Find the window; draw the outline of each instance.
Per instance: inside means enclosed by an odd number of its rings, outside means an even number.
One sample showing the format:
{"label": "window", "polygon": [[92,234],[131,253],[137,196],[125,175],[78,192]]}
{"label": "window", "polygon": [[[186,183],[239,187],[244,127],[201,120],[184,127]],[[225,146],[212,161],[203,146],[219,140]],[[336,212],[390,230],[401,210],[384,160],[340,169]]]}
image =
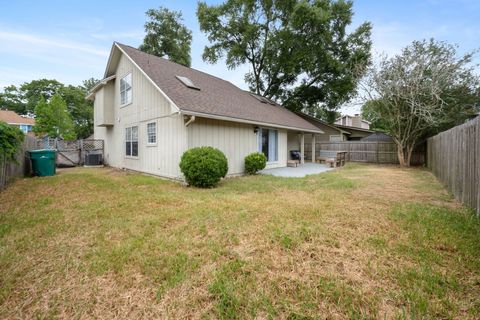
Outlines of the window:
{"label": "window", "polygon": [[131,103],[132,101],[132,74],[130,73],[123,77],[120,81],[120,89],[121,105],[126,105]]}
{"label": "window", "polygon": [[264,153],[267,158],[267,161],[270,162],[278,161],[278,131],[271,129],[260,129],[258,132],[258,151]]}
{"label": "window", "polygon": [[330,141],[333,142],[343,141],[342,136],[343,135],[330,135]]}
{"label": "window", "polygon": [[126,156],[129,156],[138,157],[138,129],[137,125],[132,127],[127,127],[126,130],[126,137],[125,135],[126,146],[125,150],[126,152]]}
{"label": "window", "polygon": [[152,122],[147,124],[147,143],[150,144],[156,144],[156,122]]}
{"label": "window", "polygon": [[21,130],[25,133],[31,132],[32,130],[32,125],[19,125],[20,130]]}

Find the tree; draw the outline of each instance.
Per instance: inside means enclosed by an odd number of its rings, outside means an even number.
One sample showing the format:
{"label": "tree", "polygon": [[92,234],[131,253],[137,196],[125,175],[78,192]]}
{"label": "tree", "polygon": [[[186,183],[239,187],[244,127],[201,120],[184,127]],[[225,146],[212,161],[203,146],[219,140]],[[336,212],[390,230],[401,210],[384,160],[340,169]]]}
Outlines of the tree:
{"label": "tree", "polygon": [[352,98],[355,93],[358,81],[365,72],[371,58],[370,23],[364,23],[350,33],[346,29],[350,25],[353,14],[351,1],[317,0],[295,0],[277,1],[265,0],[228,0],[218,5],[208,5],[204,2],[198,3],[197,14],[201,30],[206,33],[211,45],[204,48],[203,59],[214,64],[224,57],[227,65],[231,70],[247,62],[251,71],[244,75],[251,91],[282,103],[291,110],[315,111],[321,107],[334,112],[342,104]]}
{"label": "tree", "polygon": [[22,84],[20,88],[22,98],[24,99],[26,104],[25,106],[26,112],[33,112],[42,97],[49,101],[58,91],[58,90],[64,86],[63,84],[56,80],[44,79],[40,79],[38,80],[34,80],[28,83]]}
{"label": "tree", "polygon": [[12,110],[20,114],[24,114],[28,112],[33,112],[35,108],[39,103],[42,97],[48,103],[54,94],[58,93],[67,104],[67,109],[74,123],[74,129],[78,138],[85,138],[89,136],[93,133],[93,102],[85,100],[86,95],[98,82],[98,80],[91,78],[84,81],[82,86],[74,86],[70,85],[66,86],[56,80],[42,79],[24,83],[20,87],[12,86],[5,87],[3,93],[0,93],[0,105],[8,110]]}
{"label": "tree", "polygon": [[172,11],[161,6],[158,10],[150,9],[145,13],[149,19],[145,24],[146,35],[141,46],[139,48],[141,51],[161,57],[166,57],[170,60],[189,67],[191,64],[191,59],[190,54],[191,50],[192,32],[182,24],[182,12]]}
{"label": "tree", "polygon": [[19,88],[14,85],[9,86],[5,87],[2,93],[0,93],[0,107],[3,108],[14,111],[19,114],[26,114],[26,105],[23,100],[23,96]]}
{"label": "tree", "polygon": [[75,86],[69,85],[59,89],[58,93],[66,103],[68,113],[69,113],[74,124],[74,130],[77,138],[82,139],[86,138],[93,133],[93,103],[85,99],[88,90],[83,86]]}
{"label": "tree", "polygon": [[384,121],[383,123],[382,119],[376,111],[377,106],[375,105],[380,102],[377,100],[369,100],[364,103],[361,110],[362,118],[370,122],[370,129],[372,130],[385,132],[386,131]]}
{"label": "tree", "polygon": [[74,124],[68,112],[66,103],[59,94],[54,94],[48,103],[44,97],[41,97],[39,102],[35,109],[36,119],[36,123],[33,128],[33,130],[37,135],[41,135],[45,134],[53,138],[62,138],[66,140],[75,139]]}
{"label": "tree", "polygon": [[18,127],[10,125],[0,120],[0,164],[3,164],[5,162],[16,162],[17,160],[15,157],[18,151],[21,149],[22,143],[24,140],[24,135],[22,131]]}
{"label": "tree", "polygon": [[369,113],[374,117],[381,120],[386,132],[391,135],[396,144],[399,161],[401,166],[409,166],[412,153],[417,142],[440,131],[464,122],[469,116],[479,111],[478,107],[480,102],[479,90],[480,78],[473,73],[473,68],[470,64],[472,57],[472,53],[466,54],[458,58],[455,46],[442,42],[437,42],[432,39],[428,41],[415,41],[399,54],[391,58],[383,57],[377,66],[371,69],[365,83],[365,88],[370,101],[367,106]]}
{"label": "tree", "polygon": [[314,112],[316,113],[310,114],[313,116],[326,122],[330,124],[333,124],[336,120],[337,119],[341,117],[342,115],[340,112],[323,108],[319,108]]}
{"label": "tree", "polygon": [[82,87],[85,91],[86,93],[90,92],[93,87],[99,82],[99,80],[92,77],[88,79],[83,81],[82,84],[83,84]]}

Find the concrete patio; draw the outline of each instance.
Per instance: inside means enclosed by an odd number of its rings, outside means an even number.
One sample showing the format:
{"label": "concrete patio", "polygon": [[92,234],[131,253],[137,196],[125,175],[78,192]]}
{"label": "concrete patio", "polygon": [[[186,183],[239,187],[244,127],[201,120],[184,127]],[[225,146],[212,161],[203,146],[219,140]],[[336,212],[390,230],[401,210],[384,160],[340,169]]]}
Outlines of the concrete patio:
{"label": "concrete patio", "polygon": [[307,175],[323,173],[334,169],[328,165],[315,163],[305,163],[295,167],[284,167],[280,168],[266,169],[259,171],[260,174],[266,174],[275,176],[280,177],[294,177],[299,178],[307,176]]}

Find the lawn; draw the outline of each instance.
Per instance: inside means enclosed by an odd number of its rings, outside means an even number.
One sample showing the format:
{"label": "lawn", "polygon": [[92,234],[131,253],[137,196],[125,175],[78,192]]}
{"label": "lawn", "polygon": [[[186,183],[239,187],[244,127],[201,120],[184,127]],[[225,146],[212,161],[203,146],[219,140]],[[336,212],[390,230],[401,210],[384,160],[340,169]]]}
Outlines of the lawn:
{"label": "lawn", "polygon": [[55,177],[20,179],[0,194],[0,318],[110,318],[283,319],[456,318],[477,320],[480,316],[480,220],[451,197],[427,170],[382,166],[350,164],[343,168],[323,174],[300,179],[255,176],[226,179],[215,189],[202,190],[151,177],[107,168],[97,169],[76,168],[63,171]]}

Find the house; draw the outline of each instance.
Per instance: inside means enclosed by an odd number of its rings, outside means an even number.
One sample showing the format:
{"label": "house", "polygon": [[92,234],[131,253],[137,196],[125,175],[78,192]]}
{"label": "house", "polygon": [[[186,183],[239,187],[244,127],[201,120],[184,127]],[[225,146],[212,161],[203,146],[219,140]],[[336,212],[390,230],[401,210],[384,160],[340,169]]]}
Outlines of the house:
{"label": "house", "polygon": [[347,139],[349,141],[357,141],[374,133],[375,131],[363,128],[350,126],[347,126],[335,124],[335,125],[338,129],[345,130],[349,132],[349,136],[348,134]]}
{"label": "house", "polygon": [[[319,142],[324,142],[328,141],[333,142],[344,141],[348,140],[348,137],[351,133],[345,130],[339,128],[332,124],[330,124],[322,120],[312,116],[306,114],[301,112],[294,112],[299,116],[303,118],[311,123],[324,132],[324,134],[318,135],[316,141]],[[310,143],[311,137],[306,137],[307,141],[305,142]]]}
{"label": "house", "polygon": [[370,122],[362,119],[361,115],[359,114],[355,114],[354,116],[346,115],[343,116],[339,118],[334,122],[335,124],[343,126],[361,128],[366,129],[370,129]]}
{"label": "house", "polygon": [[0,110],[0,120],[9,124],[20,128],[20,130],[26,134],[32,132],[33,127],[35,124],[35,119],[18,115],[16,112],[8,110]]}
{"label": "house", "polygon": [[[375,133],[375,131],[363,128],[334,124],[330,124],[322,120],[312,116],[306,114],[301,112],[296,112],[297,115],[303,118],[311,123],[324,132],[324,135],[317,135],[316,141],[317,143],[322,142],[358,141]],[[310,144],[311,140],[309,136],[306,136],[305,140],[307,144]],[[375,139],[372,136],[371,139]]]}
{"label": "house", "polygon": [[272,101],[240,89],[229,82],[203,72],[177,64],[168,60],[144,53],[132,47],[118,43],[114,43],[111,50],[104,77],[91,91],[87,98],[94,101],[94,139],[103,139],[105,148],[105,162],[111,166],[133,170],[175,179],[182,179],[179,164],[182,154],[188,149],[201,146],[211,146],[219,149],[227,156],[229,168],[228,175],[238,175],[244,173],[244,159],[249,153],[260,151],[268,157],[267,168],[286,167],[292,150],[300,150],[304,161],[305,135],[315,137],[324,133],[318,127]]}

